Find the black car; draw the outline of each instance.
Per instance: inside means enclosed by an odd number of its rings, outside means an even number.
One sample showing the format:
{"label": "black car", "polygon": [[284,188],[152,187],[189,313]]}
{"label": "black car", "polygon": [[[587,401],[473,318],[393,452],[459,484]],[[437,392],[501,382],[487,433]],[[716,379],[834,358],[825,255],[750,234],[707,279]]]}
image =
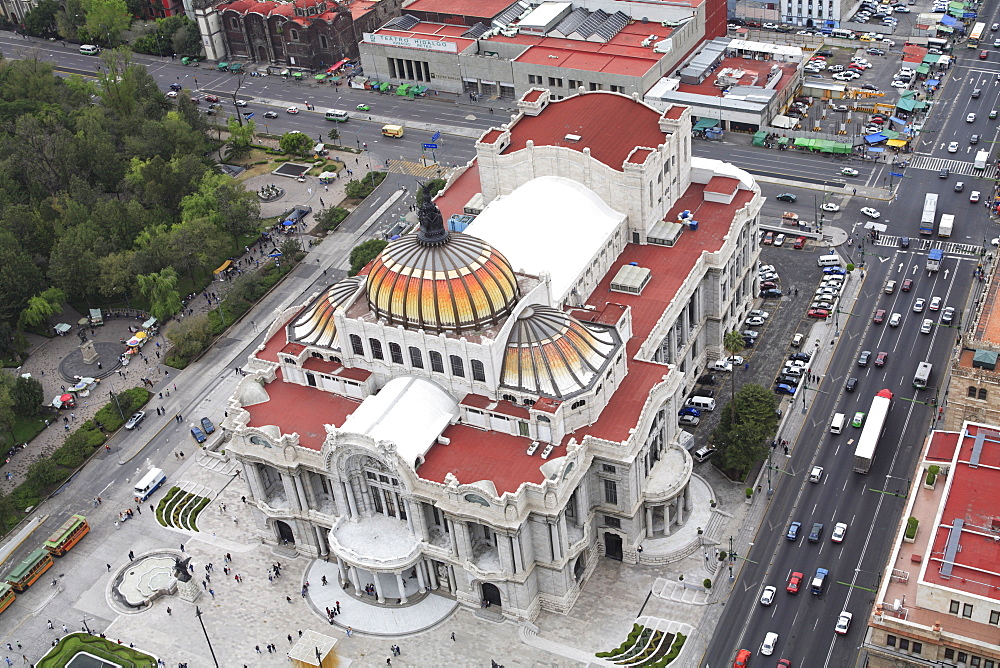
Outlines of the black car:
{"label": "black car", "polygon": [[858,382],[858,378],[854,377],[850,377],[847,381],[844,389],[848,392],[855,392]]}
{"label": "black car", "polygon": [[879,91],[878,87],[874,85],[869,83],[866,83],[861,86],[862,90]]}
{"label": "black car", "polygon": [[789,357],[790,360],[795,361],[806,361],[806,362],[810,361],[811,357],[810,353],[800,352],[796,352]]}
{"label": "black car", "polygon": [[799,377],[784,375],[779,375],[775,382],[779,384],[786,384],[795,387],[801,379]]}
{"label": "black car", "polygon": [[715,398],[715,391],[710,389],[698,389],[692,393],[691,397],[698,396],[711,398]]}
{"label": "black car", "polygon": [[717,381],[716,375],[710,374],[704,374],[697,379],[697,384],[711,385],[715,385]]}
{"label": "black car", "polygon": [[819,50],[821,51],[817,51],[815,55],[826,57],[831,57],[834,53],[830,50]]}
{"label": "black car", "polygon": [[948,168],[944,168],[939,171],[938,177],[942,179],[947,179],[950,175],[950,171]]}
{"label": "black car", "polygon": [[755,339],[753,339],[749,337],[744,337],[744,347],[748,348],[753,347],[755,343]]}
{"label": "black car", "polygon": [[272,111],[268,111],[263,113],[263,117],[269,119],[278,118],[278,116],[277,112]]}
{"label": "black car", "polygon": [[780,289],[767,289],[760,292],[760,297],[765,299],[769,299],[780,298],[783,294]]}
{"label": "black car", "polygon": [[179,91],[182,89],[182,85],[179,83],[174,82],[169,85],[170,89],[174,91]]}
{"label": "black car", "polygon": [[785,202],[789,202],[793,203],[797,201],[797,196],[791,193],[783,193],[776,196],[776,200]]}
{"label": "black car", "polygon": [[818,542],[822,534],[824,526],[823,523],[816,522],[812,526],[812,528],[808,536],[808,542]]}

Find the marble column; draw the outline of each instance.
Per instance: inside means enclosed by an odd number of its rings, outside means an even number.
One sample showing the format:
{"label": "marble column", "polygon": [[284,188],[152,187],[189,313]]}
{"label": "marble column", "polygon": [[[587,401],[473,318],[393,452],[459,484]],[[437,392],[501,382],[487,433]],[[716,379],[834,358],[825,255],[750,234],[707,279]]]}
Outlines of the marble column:
{"label": "marble column", "polygon": [[342,557],[338,555],[336,558],[338,567],[339,577],[339,583],[342,587],[349,579],[348,573],[348,569],[345,562]]}
{"label": "marble column", "polygon": [[340,486],[341,484],[342,492],[347,500],[350,513],[350,520],[356,520],[360,518],[353,492],[353,488],[349,479],[346,481],[341,481]]}
{"label": "marble column", "polygon": [[419,586],[420,593],[425,593],[427,590],[427,586],[424,573],[424,565],[425,563],[422,559],[417,565],[416,569],[416,573]]}
{"label": "marble column", "polygon": [[297,503],[299,509],[308,512],[309,505],[300,473],[292,475],[296,491]]}
{"label": "marble column", "polygon": [[399,602],[401,605],[407,603],[407,597],[405,593],[405,584],[402,575],[401,571],[396,571],[395,574],[397,585],[399,589],[400,597]]}
{"label": "marble column", "polygon": [[563,512],[558,516],[557,523],[557,533],[560,543],[560,553],[565,554],[569,546],[569,534],[567,528],[567,521],[565,512]]}
{"label": "marble column", "polygon": [[399,501],[405,509],[407,526],[411,536],[416,536],[413,518],[412,509],[407,499],[400,497]]}
{"label": "marble column", "polygon": [[664,504],[663,509],[664,516],[663,521],[663,534],[667,537],[671,535],[671,508],[670,504]]}
{"label": "marble column", "polygon": [[329,545],[326,539],[326,532],[325,528],[317,525],[313,525],[317,539],[319,555],[321,557],[329,553]]}
{"label": "marble column", "polygon": [[385,598],[384,594],[380,580],[380,573],[374,571],[373,578],[377,596],[377,603],[385,603]]}
{"label": "marble column", "polygon": [[555,562],[561,560],[562,556],[561,548],[558,533],[558,527],[555,522],[548,523],[551,548],[551,553],[552,561]]}
{"label": "marble column", "polygon": [[450,540],[451,554],[456,557],[460,556],[458,548],[457,525],[449,517],[444,520],[447,524],[449,530],[447,534]]}
{"label": "marble column", "polygon": [[248,462],[244,467],[246,481],[248,486],[250,497],[252,500],[264,502],[266,498],[260,478],[259,464]]}
{"label": "marble column", "polygon": [[525,568],[523,562],[523,558],[520,541],[519,534],[515,534],[512,539],[513,544],[512,549],[516,572],[524,572]]}
{"label": "marble column", "polygon": [[350,505],[348,502],[346,492],[344,488],[344,484],[340,481],[330,479],[329,481],[336,508],[336,512],[337,516],[345,516],[349,519],[353,519]]}
{"label": "marble column", "polygon": [[682,526],[684,521],[684,515],[683,500],[681,497],[677,497],[674,502],[676,506],[676,522],[678,526]]}
{"label": "marble column", "polygon": [[644,509],[645,520],[646,528],[646,534],[648,539],[652,539],[654,537],[653,518],[653,509],[647,505]]}
{"label": "marble column", "polygon": [[510,537],[502,534],[498,536],[497,547],[501,572],[508,577],[513,573],[513,557],[510,542]]}
{"label": "marble column", "polygon": [[457,579],[455,575],[455,567],[449,563],[447,566],[449,581],[448,585],[450,594],[457,596],[458,585],[457,584]]}
{"label": "marble column", "polygon": [[685,486],[683,494],[684,498],[684,507],[686,511],[691,512],[691,493],[690,480]]}
{"label": "marble column", "polygon": [[425,515],[423,503],[419,501],[414,500],[408,502],[407,508],[408,516],[412,516],[415,529],[415,534],[418,539],[424,542],[429,542],[429,532]]}
{"label": "marble column", "polygon": [[280,477],[285,496],[289,509],[294,510],[299,510],[300,508],[298,501],[298,493],[296,489],[295,477],[291,473],[284,472],[280,473]]}
{"label": "marble column", "polygon": [[357,570],[358,571],[357,567],[352,565],[348,567],[348,573],[351,581],[354,587],[356,595],[360,596],[364,593],[364,589],[360,583]]}

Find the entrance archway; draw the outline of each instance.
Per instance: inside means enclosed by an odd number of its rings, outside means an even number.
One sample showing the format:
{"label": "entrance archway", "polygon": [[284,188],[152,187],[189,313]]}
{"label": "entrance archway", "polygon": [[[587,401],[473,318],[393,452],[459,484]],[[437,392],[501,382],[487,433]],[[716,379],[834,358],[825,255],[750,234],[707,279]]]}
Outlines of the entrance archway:
{"label": "entrance archway", "polygon": [[488,602],[492,606],[496,606],[500,607],[502,604],[499,589],[493,583],[483,583],[481,586],[481,591],[482,599]]}
{"label": "entrance archway", "polygon": [[581,554],[578,558],[574,566],[573,572],[575,580],[578,582],[581,582],[586,571],[586,561],[585,554]]}
{"label": "entrance archway", "polygon": [[623,556],[623,552],[622,547],[623,543],[621,535],[609,532],[604,533],[605,551],[605,556],[622,562]]}
{"label": "entrance archway", "polygon": [[285,544],[295,544],[295,539],[294,534],[290,526],[284,521],[279,520],[275,522],[278,534],[278,538]]}

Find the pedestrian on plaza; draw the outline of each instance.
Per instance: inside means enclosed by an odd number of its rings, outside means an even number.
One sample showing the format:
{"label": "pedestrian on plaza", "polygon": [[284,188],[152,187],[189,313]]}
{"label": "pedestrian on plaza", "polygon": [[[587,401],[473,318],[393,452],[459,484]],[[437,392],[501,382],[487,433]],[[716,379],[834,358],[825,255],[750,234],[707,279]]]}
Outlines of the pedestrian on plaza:
{"label": "pedestrian on plaza", "polygon": [[450,636],[453,641],[456,641],[455,635],[454,631],[453,633],[452,631]]}
{"label": "pedestrian on plaza", "polygon": [[[109,563],[106,564],[107,568],[107,571],[110,572],[111,568],[111,564]],[[51,625],[51,622],[50,623]],[[51,629],[51,626],[50,627]]]}
{"label": "pedestrian on plaza", "polygon": [[340,606],[340,602],[338,601],[335,602],[335,607],[337,614],[340,614],[341,611]]}
{"label": "pedestrian on plaza", "polygon": [[[54,628],[51,620],[47,620],[47,628],[50,629],[50,630]],[[109,565],[109,569],[110,571],[110,567]]]}
{"label": "pedestrian on plaza", "polygon": [[62,624],[62,629],[64,633],[68,633],[68,628],[66,624],[64,624],[66,623]]}
{"label": "pedestrian on plaza", "polygon": [[348,626],[346,630],[346,634],[349,639],[352,636],[353,628],[349,626]]}
{"label": "pedestrian on plaza", "polygon": [[172,615],[172,611],[170,607],[169,606],[165,609],[169,617],[170,616]]}
{"label": "pedestrian on plaza", "polygon": [[130,561],[134,561],[134,553],[131,549],[128,554],[129,560]]}
{"label": "pedestrian on plaza", "polygon": [[214,600],[215,594],[214,589],[210,589],[208,590],[211,595],[213,600]]}

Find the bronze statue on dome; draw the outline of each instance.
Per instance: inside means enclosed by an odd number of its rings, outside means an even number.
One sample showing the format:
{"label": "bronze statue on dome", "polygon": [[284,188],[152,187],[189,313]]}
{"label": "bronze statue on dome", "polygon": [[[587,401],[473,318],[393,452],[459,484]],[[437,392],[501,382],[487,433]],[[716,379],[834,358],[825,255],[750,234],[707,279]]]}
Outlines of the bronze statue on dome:
{"label": "bronze statue on dome", "polygon": [[439,209],[432,201],[425,184],[421,184],[421,199],[418,210],[418,217],[420,228],[418,239],[422,244],[430,246],[442,245],[448,241],[450,234],[444,224],[443,217]]}

